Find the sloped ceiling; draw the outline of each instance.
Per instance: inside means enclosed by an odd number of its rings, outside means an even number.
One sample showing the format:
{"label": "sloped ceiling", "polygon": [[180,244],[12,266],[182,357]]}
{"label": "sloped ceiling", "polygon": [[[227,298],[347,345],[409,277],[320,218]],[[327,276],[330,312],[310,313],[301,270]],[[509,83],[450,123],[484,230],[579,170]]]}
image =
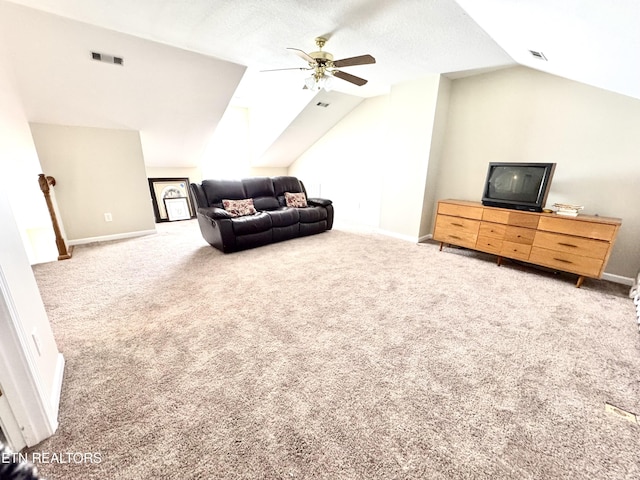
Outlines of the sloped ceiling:
{"label": "sloped ceiling", "polygon": [[[457,0],[458,4],[519,64],[593,86],[635,98],[640,100],[640,2],[636,0],[464,0]],[[547,60],[541,60],[531,55],[530,50],[542,52]]]}
{"label": "sloped ceiling", "polygon": [[[246,67],[173,47],[0,2],[0,38],[7,42],[22,103],[28,120],[33,122],[106,128],[139,130],[146,163],[157,165],[197,164],[199,156],[224,112],[245,71]],[[91,59],[91,50],[124,57],[124,66],[98,62]]]}
{"label": "sloped ceiling", "polygon": [[[23,89],[25,108],[30,121],[76,124],[89,119],[98,125],[140,129],[147,163],[161,165],[193,164],[200,150],[189,146],[199,137],[204,142],[219,120],[221,107],[231,102],[248,106],[267,97],[283,102],[296,96],[290,91],[301,88],[306,73],[297,70],[263,73],[259,70],[306,66],[303,61],[285,49],[290,46],[309,52],[315,49],[314,38],[321,35],[330,38],[325,48],[339,58],[371,53],[378,62],[374,65],[350,67],[344,70],[369,80],[368,84],[359,88],[342,81],[335,82],[338,93],[364,98],[388,92],[391,85],[436,73],[454,76],[520,64],[640,99],[640,70],[636,59],[640,46],[640,11],[635,0],[568,0],[560,2],[552,0],[338,0],[279,0],[271,3],[258,0],[135,0],[13,0],[17,3],[90,25],[58,19],[48,32],[24,13],[20,22],[5,19],[2,27],[16,58],[15,70]],[[118,74],[108,65],[85,67],[67,65],[65,76],[53,77],[61,47],[65,49],[63,64],[96,48],[125,57],[125,66]],[[311,143],[325,131],[300,109],[291,116],[290,130],[315,132],[304,140]],[[282,132],[264,154],[304,148],[298,136]],[[148,53],[150,46],[182,49],[192,52],[194,62]],[[155,88],[172,93],[164,98],[145,98]],[[88,68],[109,67],[103,78],[89,72]],[[534,59],[528,50],[543,51],[548,61]],[[238,71],[248,68],[237,91]],[[70,82],[73,77],[75,88],[62,88],[58,82]],[[312,92],[302,104],[314,105]],[[76,29],[79,35],[72,40],[66,37]],[[147,117],[127,121],[127,115]],[[185,88],[171,88],[177,83]]]}

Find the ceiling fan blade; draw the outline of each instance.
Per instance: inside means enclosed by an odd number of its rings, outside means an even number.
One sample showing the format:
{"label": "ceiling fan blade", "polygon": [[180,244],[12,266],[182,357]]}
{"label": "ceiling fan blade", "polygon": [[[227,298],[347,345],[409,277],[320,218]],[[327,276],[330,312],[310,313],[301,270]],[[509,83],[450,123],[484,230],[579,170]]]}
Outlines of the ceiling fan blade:
{"label": "ceiling fan blade", "polygon": [[368,54],[364,55],[342,59],[333,62],[333,65],[338,68],[342,67],[358,65],[373,64],[377,62],[374,57]]}
{"label": "ceiling fan blade", "polygon": [[335,77],[337,77],[354,84],[358,86],[364,86],[368,81],[359,77],[337,70],[332,71],[332,73]]}
{"label": "ceiling fan blade", "polygon": [[303,51],[299,49],[293,48],[286,48],[291,51],[307,62],[315,64],[316,60]]}
{"label": "ceiling fan blade", "polygon": [[310,67],[306,68],[302,67],[294,67],[292,68],[286,68],[274,69],[260,70],[260,72],[270,72],[277,71],[296,70],[312,70],[312,68]]}

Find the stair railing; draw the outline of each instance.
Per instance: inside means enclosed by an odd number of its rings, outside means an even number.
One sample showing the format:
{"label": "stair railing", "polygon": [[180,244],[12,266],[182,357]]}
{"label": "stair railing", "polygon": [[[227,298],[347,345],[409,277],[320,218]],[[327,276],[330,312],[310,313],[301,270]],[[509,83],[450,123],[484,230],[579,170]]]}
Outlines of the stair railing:
{"label": "stair railing", "polygon": [[62,234],[62,232],[59,224],[51,195],[52,191],[51,187],[56,186],[56,181],[54,177],[43,174],[40,174],[38,179],[40,188],[43,193],[51,219],[55,235],[55,240],[59,255],[58,256],[58,260],[70,259],[72,255],[72,247],[68,248]]}

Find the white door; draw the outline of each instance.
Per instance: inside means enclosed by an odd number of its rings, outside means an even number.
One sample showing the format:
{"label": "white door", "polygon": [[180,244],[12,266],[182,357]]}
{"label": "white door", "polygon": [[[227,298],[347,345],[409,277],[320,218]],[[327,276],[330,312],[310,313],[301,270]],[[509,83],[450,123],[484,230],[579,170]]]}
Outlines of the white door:
{"label": "white door", "polygon": [[7,398],[3,393],[0,385],[0,440],[4,437],[9,447],[16,453],[26,446],[26,442],[22,436],[22,432],[10,408]]}

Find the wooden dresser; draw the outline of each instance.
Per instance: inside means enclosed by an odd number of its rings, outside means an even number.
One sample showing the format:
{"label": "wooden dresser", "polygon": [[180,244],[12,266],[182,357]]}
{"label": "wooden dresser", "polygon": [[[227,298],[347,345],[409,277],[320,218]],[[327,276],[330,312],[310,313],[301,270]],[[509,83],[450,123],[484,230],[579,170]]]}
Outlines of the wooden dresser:
{"label": "wooden dresser", "polygon": [[510,258],[558,270],[578,274],[576,287],[580,287],[586,277],[600,278],[605,268],[619,228],[621,224],[621,219],[583,215],[575,217],[563,216],[551,213],[528,212],[484,206],[478,202],[454,200],[443,200],[438,203],[433,239],[440,242],[440,250],[446,243],[497,255],[500,266],[502,258]]}

